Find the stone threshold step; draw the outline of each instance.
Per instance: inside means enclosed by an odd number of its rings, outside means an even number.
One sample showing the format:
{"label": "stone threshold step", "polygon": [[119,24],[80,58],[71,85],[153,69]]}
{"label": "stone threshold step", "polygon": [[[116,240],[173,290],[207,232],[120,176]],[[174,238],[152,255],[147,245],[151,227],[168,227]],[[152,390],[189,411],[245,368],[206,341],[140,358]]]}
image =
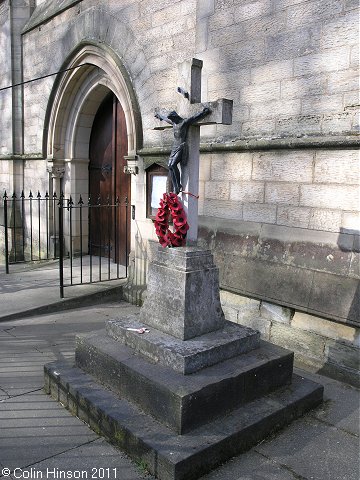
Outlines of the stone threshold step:
{"label": "stone threshold step", "polygon": [[184,375],[168,367],[150,362],[131,349],[110,337],[103,331],[78,336],[75,357],[76,365],[115,393],[131,402],[179,434],[183,434],[239,406],[262,396],[277,388],[291,383],[293,364],[293,353],[280,347],[261,341],[259,348],[208,367],[190,375]]}
{"label": "stone threshold step", "polygon": [[145,464],[149,472],[162,480],[190,480],[198,478],[233,456],[247,450],[270,434],[284,426],[307,411],[321,403],[323,394],[323,387],[307,379],[294,375],[292,384],[234,410],[229,414],[200,427],[185,435],[178,435],[127,401],[117,397],[111,392],[96,384],[92,378],[79,369],[63,362],[56,362],[45,366],[45,391],[85,422],[96,432],[104,436],[136,461],[140,461]]}

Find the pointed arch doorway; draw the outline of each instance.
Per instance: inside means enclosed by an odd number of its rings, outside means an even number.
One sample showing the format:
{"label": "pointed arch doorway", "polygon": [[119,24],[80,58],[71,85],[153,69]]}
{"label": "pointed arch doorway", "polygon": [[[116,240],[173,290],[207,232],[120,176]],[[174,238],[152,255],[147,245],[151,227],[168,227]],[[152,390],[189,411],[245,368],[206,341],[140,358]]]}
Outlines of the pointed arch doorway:
{"label": "pointed arch doorway", "polygon": [[128,152],[128,138],[124,111],[121,104],[115,95],[111,91],[101,103],[95,115],[91,131],[89,146],[89,196],[93,205],[99,202],[114,205],[118,203],[119,207],[106,209],[100,208],[91,208],[89,215],[89,252],[94,255],[106,257],[110,255],[113,261],[122,265],[127,265],[127,255],[130,250],[130,217],[127,205],[130,198],[130,176],[124,173],[124,167],[126,163],[125,157]]}

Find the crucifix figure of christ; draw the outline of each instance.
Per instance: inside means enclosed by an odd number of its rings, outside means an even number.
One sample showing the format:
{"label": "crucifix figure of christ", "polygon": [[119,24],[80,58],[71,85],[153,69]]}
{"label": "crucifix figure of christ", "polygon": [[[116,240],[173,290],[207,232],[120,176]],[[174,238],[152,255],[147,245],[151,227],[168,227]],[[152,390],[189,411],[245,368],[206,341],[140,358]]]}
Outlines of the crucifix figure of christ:
{"label": "crucifix figure of christ", "polygon": [[[191,245],[197,243],[198,229],[198,208],[199,172],[200,126],[205,125],[217,124],[232,125],[232,111],[233,101],[224,98],[211,102],[201,103],[201,72],[203,64],[201,60],[193,58],[191,63],[187,62],[182,65],[185,70],[185,74],[183,74],[184,88],[178,87],[178,92],[182,94],[186,104],[182,109],[186,114],[180,115],[174,111],[168,111],[164,109],[156,109],[155,117],[166,122],[165,126],[160,124],[155,127],[156,131],[173,127],[174,140],[168,163],[173,182],[175,194],[181,194],[183,203],[187,214],[188,223],[190,228],[187,234],[187,244]],[[181,168],[181,179],[178,167],[179,163]]]}
{"label": "crucifix figure of christ", "polygon": [[173,188],[175,193],[178,194],[183,190],[181,183],[180,172],[178,168],[178,164],[185,165],[187,160],[187,147],[186,143],[189,127],[209,114],[211,111],[208,107],[204,107],[202,111],[188,118],[183,118],[178,115],[176,111],[171,111],[167,116],[159,112],[155,112],[155,117],[162,121],[164,121],[171,125],[173,129],[174,141],[169,158],[168,165],[171,177]]}

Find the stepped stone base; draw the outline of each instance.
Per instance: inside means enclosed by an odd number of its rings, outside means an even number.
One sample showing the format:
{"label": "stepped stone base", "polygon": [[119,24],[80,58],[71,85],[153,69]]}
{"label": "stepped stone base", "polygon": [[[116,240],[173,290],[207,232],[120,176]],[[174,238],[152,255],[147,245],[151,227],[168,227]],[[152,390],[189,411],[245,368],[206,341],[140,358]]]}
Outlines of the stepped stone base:
{"label": "stepped stone base", "polygon": [[132,348],[138,353],[146,358],[183,374],[190,374],[212,365],[260,347],[260,333],[250,328],[239,325],[229,321],[225,321],[221,329],[197,337],[186,342],[151,327],[149,332],[142,336],[127,328],[140,328],[144,326],[137,315],[134,315],[106,322],[106,331],[110,337]]}
{"label": "stepped stone base", "polygon": [[150,363],[140,356],[134,354],[133,350],[108,337],[104,332],[77,336],[76,365],[118,395],[130,401],[168,427],[180,434],[187,432],[201,424],[208,422],[238,406],[291,382],[293,359],[292,353],[284,349],[262,341],[261,347],[245,355],[240,355],[207,368],[191,375],[183,375],[170,368],[157,364]]}
{"label": "stepped stone base", "polygon": [[322,401],[323,387],[311,381],[295,375],[291,384],[261,398],[240,407],[227,414],[184,435],[178,435],[124,399],[103,388],[80,369],[58,362],[45,366],[45,390],[74,414],[90,425],[93,430],[104,436],[134,459],[145,464],[149,472],[162,480],[193,480],[214,468],[233,456],[247,450],[271,433],[283,427]]}
{"label": "stepped stone base", "polygon": [[[123,449],[132,457],[146,464],[150,472],[162,480],[192,480],[236,454],[246,450],[272,432],[321,402],[324,389],[319,385],[293,375],[293,353],[280,347],[259,340],[259,332],[225,321],[219,300],[218,271],[214,265],[211,253],[195,247],[159,250],[149,268],[148,297],[138,316],[125,317],[107,322],[105,330],[77,336],[74,368],[60,362],[45,367],[46,390],[98,432]],[[147,326],[148,332],[141,334],[127,329]]]}

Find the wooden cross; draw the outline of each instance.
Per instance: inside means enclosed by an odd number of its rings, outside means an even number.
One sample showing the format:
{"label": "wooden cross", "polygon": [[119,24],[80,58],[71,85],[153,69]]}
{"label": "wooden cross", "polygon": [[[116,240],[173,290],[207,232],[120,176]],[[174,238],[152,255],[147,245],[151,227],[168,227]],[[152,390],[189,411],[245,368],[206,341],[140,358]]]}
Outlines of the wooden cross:
{"label": "wooden cross", "polygon": [[[190,65],[186,61],[182,79],[185,84],[183,88],[178,88],[179,93],[183,94],[182,106],[180,114],[187,118],[191,117],[200,112],[206,107],[210,108],[211,113],[190,126],[186,141],[188,149],[187,161],[185,165],[181,164],[181,183],[183,187],[183,192],[189,192],[193,195],[186,193],[182,193],[182,200],[187,214],[188,222],[190,227],[187,236],[187,245],[191,245],[196,244],[198,236],[198,200],[197,198],[199,190],[199,159],[200,137],[200,126],[205,125],[218,124],[231,125],[232,121],[232,111],[233,101],[224,98],[211,102],[201,103],[201,72],[203,64],[202,60],[193,58]],[[156,109],[156,115],[164,117],[170,112],[162,109]],[[171,128],[171,125],[167,125],[159,122],[155,129],[162,130],[166,128]]]}

